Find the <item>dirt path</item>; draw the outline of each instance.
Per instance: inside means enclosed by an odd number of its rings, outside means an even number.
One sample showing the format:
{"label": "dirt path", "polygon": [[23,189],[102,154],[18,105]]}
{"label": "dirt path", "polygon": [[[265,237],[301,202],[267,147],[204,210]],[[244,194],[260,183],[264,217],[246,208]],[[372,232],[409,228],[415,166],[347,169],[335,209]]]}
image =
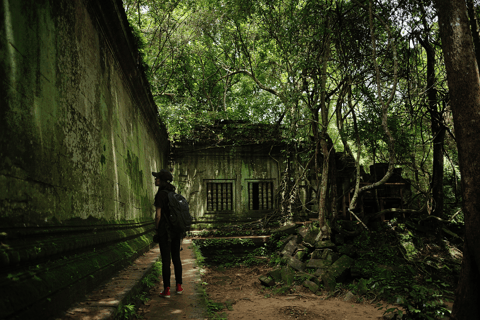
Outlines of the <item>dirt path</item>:
{"label": "dirt path", "polygon": [[[175,295],[175,288],[171,293],[171,298],[168,299],[158,296],[163,289],[163,285],[162,281],[157,286],[150,290],[151,300],[139,309],[139,313],[145,319],[205,319],[206,308],[200,303],[201,299],[200,294],[195,290],[196,284],[201,281],[199,270],[195,263],[195,257],[191,245],[191,239],[185,239],[183,243],[183,249],[181,252],[181,256],[183,271],[183,283],[184,293],[181,295]],[[172,274],[171,283],[175,284],[174,273],[172,264]]]}
{"label": "dirt path", "polygon": [[[217,312],[220,318],[232,320],[241,319],[256,319],[269,320],[294,319],[347,320],[382,319],[383,312],[378,310],[375,305],[353,303],[333,298],[326,300],[322,297],[314,295],[307,289],[302,286],[295,287],[293,292],[272,295],[271,291],[266,290],[260,284],[258,276],[267,272],[268,267],[241,267],[224,270],[213,268],[204,269],[200,277],[200,270],[196,267],[193,251],[191,247],[191,240],[185,239],[181,254],[184,276],[184,295],[172,294],[170,299],[161,298],[159,294],[163,288],[162,282],[150,291],[152,299],[144,306],[140,308],[139,313],[145,319],[206,319],[206,308],[201,302],[201,294],[195,290],[196,286],[203,285],[212,301],[219,303],[223,303],[227,306],[224,310]],[[174,284],[173,275],[171,280]]]}
{"label": "dirt path", "polygon": [[383,312],[378,310],[377,306],[367,303],[363,304],[348,302],[333,298],[325,300],[325,297],[315,295],[306,288],[302,286],[295,287],[293,292],[272,295],[272,292],[262,287],[258,279],[259,275],[266,274],[268,267],[244,267],[242,268],[234,268],[222,271],[214,269],[207,269],[201,280],[207,283],[206,288],[210,298],[216,302],[222,302],[231,307],[222,311],[229,320],[244,319],[260,319],[264,320],[297,319],[345,320],[383,319]]}

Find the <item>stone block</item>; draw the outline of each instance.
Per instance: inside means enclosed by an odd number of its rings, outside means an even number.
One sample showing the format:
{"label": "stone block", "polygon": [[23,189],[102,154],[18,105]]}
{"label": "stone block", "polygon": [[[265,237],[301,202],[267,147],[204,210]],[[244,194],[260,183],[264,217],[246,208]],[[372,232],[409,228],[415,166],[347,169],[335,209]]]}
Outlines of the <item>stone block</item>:
{"label": "stone block", "polygon": [[289,241],[284,248],[281,254],[288,257],[292,256],[297,248],[296,239],[293,239]]}
{"label": "stone block", "polygon": [[331,250],[325,250],[324,255],[324,259],[329,261],[333,263],[334,262],[339,259],[340,255],[338,253],[334,252]]}
{"label": "stone block", "polygon": [[315,243],[314,247],[317,249],[321,249],[334,248],[336,247],[334,243],[329,240],[325,240],[323,241],[319,241],[315,242]]}
{"label": "stone block", "polygon": [[312,259],[307,263],[306,267],[308,268],[319,269],[317,268],[325,269],[331,266],[332,262],[324,259]]}
{"label": "stone block", "polygon": [[303,227],[299,228],[298,233],[302,238],[306,238],[305,237],[307,234],[309,230],[309,228],[305,226],[301,226]]}
{"label": "stone block", "polygon": [[303,260],[306,255],[306,251],[302,250],[297,250],[297,252],[295,254],[295,258],[299,260]]}
{"label": "stone block", "polygon": [[270,287],[275,285],[275,280],[267,276],[263,275],[259,277],[260,282],[265,286]]}
{"label": "stone block", "polygon": [[289,224],[287,225],[274,230],[273,231],[272,233],[281,233],[290,234],[294,234],[296,233],[297,225],[295,224]]}
{"label": "stone block", "polygon": [[326,273],[321,277],[322,279],[322,281],[327,291],[334,291],[336,286],[336,281],[334,276],[328,273]]}
{"label": "stone block", "polygon": [[316,249],[312,252],[311,257],[311,259],[322,259],[324,250],[322,249]]}
{"label": "stone block", "polygon": [[276,281],[278,282],[282,280],[282,272],[281,268],[277,268],[272,270],[267,274],[267,275],[272,278]]}
{"label": "stone block", "polygon": [[303,285],[308,288],[314,293],[316,293],[318,291],[319,287],[315,282],[309,280],[305,280],[305,283],[304,281]]}
{"label": "stone block", "polygon": [[321,279],[322,276],[326,273],[326,269],[322,269],[320,268],[316,270],[314,274],[314,276]]}
{"label": "stone block", "polygon": [[345,255],[341,257],[336,261],[327,269],[327,273],[332,276],[338,281],[344,280],[343,279],[350,270],[354,263],[353,259]]}
{"label": "stone block", "polygon": [[356,298],[354,294],[352,292],[348,291],[345,296],[344,299],[344,301],[349,302],[354,301],[352,300],[356,300]]}
{"label": "stone block", "polygon": [[290,257],[287,261],[287,265],[291,267],[296,270],[301,271],[303,271],[305,268],[305,266],[303,262],[293,257]]}
{"label": "stone block", "polygon": [[291,268],[287,266],[284,266],[281,270],[281,278],[285,285],[289,286],[293,284],[294,282],[294,278],[295,274]]}
{"label": "stone block", "polygon": [[315,245],[316,239],[320,230],[319,228],[312,228],[314,227],[310,228],[306,234],[304,238],[303,236],[303,241],[307,246],[311,246],[312,247]]}

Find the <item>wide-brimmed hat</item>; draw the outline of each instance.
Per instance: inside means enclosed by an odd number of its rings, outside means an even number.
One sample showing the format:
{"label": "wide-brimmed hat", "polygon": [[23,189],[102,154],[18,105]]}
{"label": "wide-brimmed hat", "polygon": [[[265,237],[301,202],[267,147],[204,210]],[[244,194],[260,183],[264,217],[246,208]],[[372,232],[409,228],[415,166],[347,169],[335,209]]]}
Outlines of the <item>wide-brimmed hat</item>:
{"label": "wide-brimmed hat", "polygon": [[160,180],[169,182],[173,181],[173,177],[170,171],[166,169],[161,169],[160,172],[152,172],[152,175],[156,178],[160,179]]}

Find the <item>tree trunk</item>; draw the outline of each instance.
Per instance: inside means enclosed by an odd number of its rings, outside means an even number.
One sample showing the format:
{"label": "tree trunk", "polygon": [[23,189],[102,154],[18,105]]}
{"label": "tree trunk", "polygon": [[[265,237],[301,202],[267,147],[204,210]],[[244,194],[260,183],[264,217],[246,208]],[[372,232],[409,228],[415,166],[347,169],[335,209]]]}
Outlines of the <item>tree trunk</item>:
{"label": "tree trunk", "polygon": [[480,172],[480,83],[471,31],[469,25],[465,0],[436,0],[437,9],[449,89],[461,170],[463,201],[463,211],[465,215],[465,240],[462,269],[458,286],[455,295],[455,300],[453,308],[452,319],[480,319],[480,196],[480,184],[478,180]]}
{"label": "tree trunk", "polygon": [[433,141],[433,171],[431,184],[432,188],[433,204],[433,214],[443,219],[444,217],[443,185],[444,169],[444,155],[443,151],[445,136],[445,126],[443,125],[442,112],[438,111],[438,107],[435,72],[435,51],[430,43],[427,34],[426,39],[421,39],[419,36],[419,41],[426,51],[427,59],[427,88],[428,108],[431,119],[431,126]]}
{"label": "tree trunk", "polygon": [[478,22],[475,11],[474,2],[473,0],[467,0],[466,2],[467,4],[469,20],[470,20],[470,27],[472,34],[475,49],[475,53],[476,59],[478,64],[480,60],[480,35],[478,29]]}

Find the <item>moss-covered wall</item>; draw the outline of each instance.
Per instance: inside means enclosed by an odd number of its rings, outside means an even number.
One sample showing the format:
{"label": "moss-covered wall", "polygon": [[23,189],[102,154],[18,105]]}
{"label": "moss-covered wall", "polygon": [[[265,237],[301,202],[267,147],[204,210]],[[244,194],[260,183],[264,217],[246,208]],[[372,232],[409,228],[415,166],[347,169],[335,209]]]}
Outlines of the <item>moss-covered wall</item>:
{"label": "moss-covered wall", "polygon": [[[1,84],[0,189],[0,218],[2,222],[38,223],[56,219],[61,221],[75,217],[85,218],[90,216],[112,220],[152,217],[151,199],[155,191],[150,172],[162,167],[168,146],[165,133],[157,125],[155,107],[150,97],[143,97],[145,91],[138,92],[132,82],[143,80],[134,62],[127,68],[121,68],[132,54],[128,46],[117,49],[129,51],[116,52],[114,41],[97,20],[103,17],[96,7],[87,7],[83,1],[2,1],[0,73]],[[123,30],[119,28],[117,37],[122,36]]]}
{"label": "moss-covered wall", "polygon": [[[213,226],[224,223],[246,222],[265,216],[266,210],[250,210],[249,205],[248,182],[272,181],[274,191],[278,190],[282,173],[284,169],[284,158],[280,152],[281,146],[272,147],[272,143],[267,143],[231,146],[211,146],[200,144],[193,144],[185,143],[175,145],[173,160],[174,172],[174,184],[178,186],[179,192],[183,194],[189,202],[191,213],[194,217],[198,227],[209,225]],[[207,212],[207,193],[206,186],[207,182],[225,182],[233,184],[233,212]]]}
{"label": "moss-covered wall", "polygon": [[[22,317],[23,312],[38,313],[34,306],[53,312],[47,305],[63,306],[65,292],[71,300],[84,291],[75,289],[75,284],[85,289],[102,280],[99,274],[106,276],[149,248],[154,212],[152,204],[155,190],[151,173],[165,166],[169,147],[166,131],[160,120],[145,77],[138,64],[138,52],[120,0],[2,0],[0,4],[0,242],[0,293],[9,295],[0,297],[0,318]],[[68,267],[56,262],[72,258],[99,261],[95,268],[84,268],[77,264]],[[52,283],[51,276],[60,279]]]}

